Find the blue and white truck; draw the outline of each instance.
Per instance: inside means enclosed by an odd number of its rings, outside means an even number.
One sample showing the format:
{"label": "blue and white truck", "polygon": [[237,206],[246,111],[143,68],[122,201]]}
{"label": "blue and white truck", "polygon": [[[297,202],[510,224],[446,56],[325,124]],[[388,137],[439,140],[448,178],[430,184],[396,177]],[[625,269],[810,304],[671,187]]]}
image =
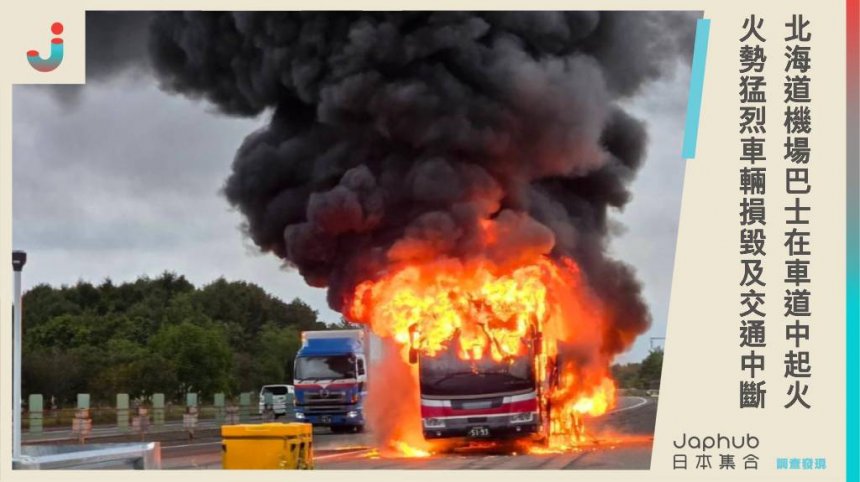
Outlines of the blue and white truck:
{"label": "blue and white truck", "polygon": [[296,356],[294,365],[295,415],[298,420],[317,425],[330,427],[333,432],[362,431],[365,423],[363,406],[367,393],[369,363],[378,341],[367,329],[350,330],[307,331],[302,333],[302,345]]}

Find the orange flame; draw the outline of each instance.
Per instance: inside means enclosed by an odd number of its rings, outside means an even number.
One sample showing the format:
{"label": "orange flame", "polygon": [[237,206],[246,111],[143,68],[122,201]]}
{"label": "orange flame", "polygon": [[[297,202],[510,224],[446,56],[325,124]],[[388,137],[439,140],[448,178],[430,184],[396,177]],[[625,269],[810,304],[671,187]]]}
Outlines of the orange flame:
{"label": "orange flame", "polygon": [[394,448],[401,454],[406,457],[421,458],[425,458],[430,456],[432,454],[430,452],[416,447],[411,446],[404,442],[400,441],[395,441],[393,444]]}

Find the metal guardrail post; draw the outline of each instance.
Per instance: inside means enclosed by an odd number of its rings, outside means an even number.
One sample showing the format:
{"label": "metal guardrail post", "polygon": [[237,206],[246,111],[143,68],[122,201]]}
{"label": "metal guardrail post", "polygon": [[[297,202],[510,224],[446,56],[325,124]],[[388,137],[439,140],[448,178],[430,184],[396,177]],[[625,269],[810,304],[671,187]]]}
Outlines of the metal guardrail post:
{"label": "metal guardrail post", "polygon": [[145,407],[141,405],[137,407],[137,415],[133,417],[132,422],[132,427],[135,432],[140,434],[142,441],[147,433],[150,425],[149,410]]}
{"label": "metal guardrail post", "polygon": [[224,425],[233,425],[239,423],[239,407],[235,405],[231,405],[226,407],[225,412],[226,410],[226,417],[225,415]]}
{"label": "metal guardrail post", "polygon": [[29,433],[41,433],[43,430],[43,396],[40,394],[30,394],[28,403],[29,413]]}
{"label": "metal guardrail post", "polygon": [[189,406],[186,408],[186,412],[183,416],[183,426],[187,433],[188,433],[189,439],[193,439],[198,420],[198,408],[195,406]]}
{"label": "metal guardrail post", "polygon": [[263,406],[263,411],[262,416],[264,421],[271,421],[275,418],[273,402],[273,393],[269,391],[264,393]]}
{"label": "metal guardrail post", "polygon": [[120,432],[127,432],[129,429],[129,395],[124,393],[120,393],[116,395],[116,405],[117,427]]}
{"label": "metal guardrail post", "polygon": [[240,394],[239,407],[239,417],[240,423],[248,422],[250,420],[251,398],[251,392],[245,392]]}
{"label": "metal guardrail post", "polygon": [[190,439],[193,439],[198,420],[198,402],[197,393],[187,393],[186,398],[186,412],[183,416],[183,424],[184,428],[188,433]]}
{"label": "metal guardrail post", "polygon": [[286,396],[285,418],[286,417],[288,421],[296,421],[295,414],[295,395],[289,392]]}
{"label": "metal guardrail post", "polygon": [[163,393],[154,393],[152,397],[153,415],[153,424],[157,427],[163,427],[165,420],[165,399]]}
{"label": "metal guardrail post", "polygon": [[77,407],[74,420],[73,421],[72,430],[77,436],[80,443],[84,443],[86,439],[92,431],[92,420],[90,417],[90,399],[89,394],[77,394]]}
{"label": "metal guardrail post", "polygon": [[225,397],[224,393],[218,393],[214,394],[214,400],[213,402],[215,410],[215,417],[216,421],[219,425],[224,423],[225,417]]}

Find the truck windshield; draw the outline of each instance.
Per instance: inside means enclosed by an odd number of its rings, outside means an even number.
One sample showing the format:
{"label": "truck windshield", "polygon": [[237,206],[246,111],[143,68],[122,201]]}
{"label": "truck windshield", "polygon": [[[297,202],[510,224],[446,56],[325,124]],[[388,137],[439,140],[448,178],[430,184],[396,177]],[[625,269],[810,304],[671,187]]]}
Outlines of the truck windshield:
{"label": "truck windshield", "polygon": [[454,396],[477,395],[533,389],[535,385],[531,355],[525,355],[509,361],[496,362],[488,357],[477,361],[460,359],[451,349],[437,353],[434,357],[422,356],[419,361],[420,390],[422,394],[434,396]]}
{"label": "truck windshield", "polygon": [[295,368],[295,378],[299,380],[311,380],[315,379],[320,380],[350,378],[355,378],[355,357],[342,355],[334,356],[316,356],[300,357],[296,359]]}

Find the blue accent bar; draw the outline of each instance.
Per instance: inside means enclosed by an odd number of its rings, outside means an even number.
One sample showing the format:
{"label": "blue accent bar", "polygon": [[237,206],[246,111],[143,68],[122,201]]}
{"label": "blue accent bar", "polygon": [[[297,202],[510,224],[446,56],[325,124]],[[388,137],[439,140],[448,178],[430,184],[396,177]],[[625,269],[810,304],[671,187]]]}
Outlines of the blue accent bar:
{"label": "blue accent bar", "polygon": [[[847,117],[846,220],[847,241],[846,248],[846,356],[847,360],[846,417],[846,457],[847,461],[846,480],[850,482],[860,482],[860,417],[858,413],[860,404],[860,186],[857,181],[860,177],[860,140],[857,133],[858,117],[858,108],[856,104],[849,101],[847,108]],[[857,87],[855,83],[853,95],[850,79],[852,74],[848,72],[848,99],[857,99]]]}
{"label": "blue accent bar", "polygon": [[697,21],[690,83],[686,116],[682,155],[683,159],[691,159],[695,158],[699,122],[702,98],[702,93],[710,25],[710,19],[698,19]]}
{"label": "blue accent bar", "polygon": [[[858,217],[848,220],[846,290],[846,311],[847,333],[846,339],[847,373],[846,421],[847,425],[846,442],[847,474],[846,480],[850,482],[860,482],[860,435],[860,421],[858,415],[858,405],[860,405],[860,386],[858,380],[860,369],[860,310],[860,255],[857,250],[860,245],[860,235],[858,235]],[[856,178],[856,165],[853,185],[850,177],[848,181],[849,185],[848,199],[849,205],[848,214],[857,216],[857,204],[858,200]]]}

